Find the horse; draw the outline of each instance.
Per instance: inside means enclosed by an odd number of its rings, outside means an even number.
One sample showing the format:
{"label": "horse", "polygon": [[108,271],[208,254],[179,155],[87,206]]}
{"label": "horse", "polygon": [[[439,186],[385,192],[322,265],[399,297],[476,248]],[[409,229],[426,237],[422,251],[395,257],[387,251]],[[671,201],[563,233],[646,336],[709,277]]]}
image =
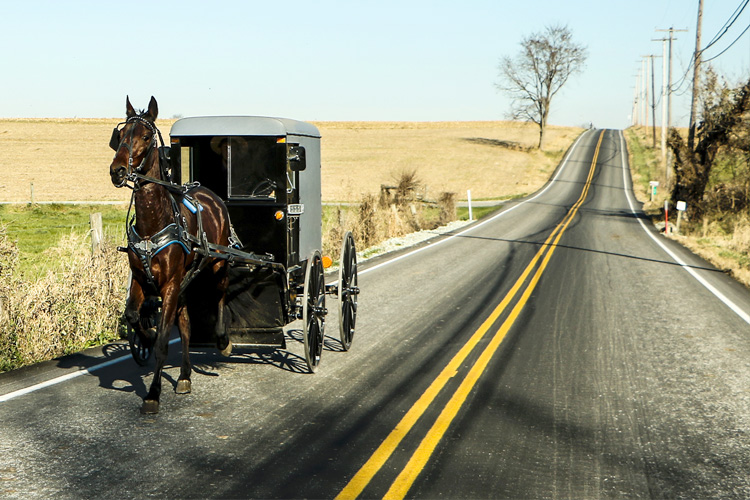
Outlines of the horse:
{"label": "horse", "polygon": [[[116,151],[110,167],[111,182],[118,188],[127,186],[133,190],[130,209],[134,208],[135,216],[126,222],[128,242],[127,252],[131,274],[130,291],[125,310],[125,318],[145,347],[154,349],[155,369],[152,382],[141,408],[141,414],[158,414],[161,389],[161,375],[168,351],[168,340],[173,324],[178,327],[182,344],[182,366],[175,390],[177,394],[189,394],[192,389],[191,378],[192,368],[189,357],[190,319],[183,291],[197,272],[210,274],[216,292],[206,294],[217,299],[217,347],[223,355],[229,355],[232,346],[226,333],[223,313],[229,279],[227,260],[215,257],[206,251],[209,242],[226,247],[230,245],[232,233],[227,209],[220,197],[202,186],[172,184],[168,171],[167,160],[160,155],[157,138],[164,144],[155,122],[158,115],[158,104],[152,95],[147,109],[137,113],[126,96],[126,120],[115,128],[109,145]],[[141,309],[147,299],[161,300],[161,316],[156,328],[149,328]]]}

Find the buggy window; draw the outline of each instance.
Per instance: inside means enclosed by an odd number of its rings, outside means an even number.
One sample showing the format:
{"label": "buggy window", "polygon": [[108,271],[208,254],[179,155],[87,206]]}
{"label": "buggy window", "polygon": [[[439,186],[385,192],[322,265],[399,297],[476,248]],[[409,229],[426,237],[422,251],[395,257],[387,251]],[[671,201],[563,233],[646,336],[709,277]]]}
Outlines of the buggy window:
{"label": "buggy window", "polygon": [[[286,143],[277,143],[277,137],[252,137],[199,136],[181,138],[182,151],[181,156],[183,163],[189,160],[191,179],[212,190],[223,199],[233,198],[278,201],[284,202],[286,198],[287,176]],[[183,181],[189,177],[183,173]]]}
{"label": "buggy window", "polygon": [[229,137],[227,143],[227,162],[229,173],[229,197],[244,197],[275,200],[277,195],[281,196],[285,195],[286,181],[286,160],[285,147],[278,144],[275,137]]}

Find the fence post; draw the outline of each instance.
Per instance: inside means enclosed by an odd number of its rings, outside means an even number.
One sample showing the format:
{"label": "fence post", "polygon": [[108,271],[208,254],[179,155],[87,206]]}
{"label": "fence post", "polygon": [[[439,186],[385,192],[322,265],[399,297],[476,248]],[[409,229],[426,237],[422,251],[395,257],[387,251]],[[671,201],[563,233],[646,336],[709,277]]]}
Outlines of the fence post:
{"label": "fence post", "polygon": [[90,216],[90,229],[92,249],[92,255],[96,255],[97,252],[103,252],[103,238],[102,217],[102,213],[92,213]]}

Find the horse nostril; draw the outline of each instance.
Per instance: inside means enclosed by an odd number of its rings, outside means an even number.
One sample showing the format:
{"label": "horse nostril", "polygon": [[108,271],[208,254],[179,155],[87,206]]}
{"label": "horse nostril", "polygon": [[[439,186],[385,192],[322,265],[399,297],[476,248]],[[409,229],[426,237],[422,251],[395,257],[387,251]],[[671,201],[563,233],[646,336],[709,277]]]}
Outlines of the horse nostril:
{"label": "horse nostril", "polygon": [[123,166],[119,166],[114,168],[110,172],[112,181],[118,188],[122,184],[125,178],[127,173],[127,169]]}

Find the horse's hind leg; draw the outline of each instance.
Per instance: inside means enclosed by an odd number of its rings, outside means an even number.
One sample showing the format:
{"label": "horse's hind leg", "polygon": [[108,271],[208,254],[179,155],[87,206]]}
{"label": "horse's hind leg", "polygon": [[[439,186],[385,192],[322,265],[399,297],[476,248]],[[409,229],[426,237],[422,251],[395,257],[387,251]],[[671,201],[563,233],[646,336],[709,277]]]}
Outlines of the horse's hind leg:
{"label": "horse's hind leg", "polygon": [[189,354],[190,330],[190,321],[186,303],[179,307],[177,314],[178,327],[181,335],[182,355],[182,363],[181,370],[176,389],[176,394],[187,394],[191,392],[191,375],[192,369]]}
{"label": "horse's hind leg", "polygon": [[216,325],[217,345],[221,355],[228,356],[232,353],[232,344],[227,332],[224,317],[224,309],[226,298],[226,291],[228,287],[229,278],[228,273],[228,267],[225,261],[218,261],[214,266],[214,271],[217,278],[217,287],[216,292],[218,296],[217,307],[217,321]]}

